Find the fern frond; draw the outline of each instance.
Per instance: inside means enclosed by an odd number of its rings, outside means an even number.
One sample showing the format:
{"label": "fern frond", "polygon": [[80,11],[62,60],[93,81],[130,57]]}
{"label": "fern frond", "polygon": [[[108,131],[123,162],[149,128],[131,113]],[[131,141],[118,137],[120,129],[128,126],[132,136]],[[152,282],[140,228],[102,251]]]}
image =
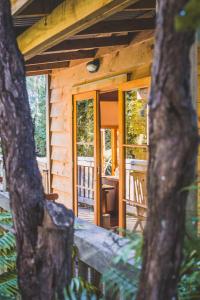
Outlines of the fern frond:
{"label": "fern frond", "polygon": [[13,297],[17,295],[18,293],[17,281],[17,277],[15,272],[8,272],[10,273],[5,273],[0,275],[0,295],[7,297]]}
{"label": "fern frond", "polygon": [[16,268],[16,254],[12,253],[12,255],[6,256],[2,256],[1,254],[0,259],[0,270],[15,270]]}
{"label": "fern frond", "polygon": [[13,224],[12,218],[12,214],[9,212],[1,212],[0,215],[0,223],[9,224]]}
{"label": "fern frond", "polygon": [[6,255],[7,254],[14,249],[15,249],[16,242],[15,241],[15,236],[10,232],[5,232],[0,238],[0,254]]}

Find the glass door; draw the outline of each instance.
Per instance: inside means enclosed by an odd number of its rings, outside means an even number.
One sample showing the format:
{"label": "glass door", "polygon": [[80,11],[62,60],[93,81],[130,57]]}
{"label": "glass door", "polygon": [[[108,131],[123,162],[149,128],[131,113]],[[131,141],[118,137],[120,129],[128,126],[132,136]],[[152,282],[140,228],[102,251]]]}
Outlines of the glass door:
{"label": "glass door", "polygon": [[146,176],[148,156],[148,112],[147,101],[149,93],[150,81],[150,77],[128,82],[122,85],[119,90],[119,142],[120,146],[119,148],[120,152],[119,169],[120,173],[119,184],[119,228],[125,228],[132,231],[140,221],[142,227],[142,221],[137,219],[138,215],[138,211],[142,214],[146,207]]}
{"label": "glass door", "polygon": [[73,107],[74,111],[73,116],[74,154],[74,208],[76,216],[87,221],[100,225],[100,159],[100,140],[99,117],[99,101],[97,91],[74,95],[73,99],[74,99]]}

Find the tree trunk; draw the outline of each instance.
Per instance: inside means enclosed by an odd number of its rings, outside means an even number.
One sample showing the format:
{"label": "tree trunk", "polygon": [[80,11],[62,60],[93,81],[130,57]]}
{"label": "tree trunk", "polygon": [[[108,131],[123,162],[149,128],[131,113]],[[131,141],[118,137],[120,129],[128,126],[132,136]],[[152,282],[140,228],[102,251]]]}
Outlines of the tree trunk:
{"label": "tree trunk", "polygon": [[[62,220],[53,225],[46,225],[43,219],[44,213],[49,214],[53,224],[55,219],[52,216],[52,207],[50,213],[48,205],[45,201],[41,178],[38,168],[36,158],[32,124],[25,79],[25,74],[23,57],[18,49],[13,28],[9,0],[0,0],[0,133],[5,162],[6,174],[11,203],[11,208],[13,215],[17,246],[17,264],[19,284],[23,299],[27,300],[38,299],[44,299],[42,289],[42,285],[51,291],[45,299],[53,299],[56,290],[60,293],[67,280],[66,274],[67,270],[63,275],[63,269],[69,261],[63,258],[64,265],[57,270],[55,264],[55,253],[49,253],[48,249],[51,239],[55,242],[54,235],[48,234],[46,238],[46,248],[40,244],[41,226],[45,230],[54,227],[58,230],[64,231],[70,233],[69,243],[72,243],[73,229],[68,229],[73,227],[73,217],[70,211],[66,211],[62,206]],[[71,244],[68,249],[59,249],[66,255],[71,255]],[[52,264],[47,266],[45,264],[47,255],[51,260]],[[53,276],[49,278],[42,275],[49,273]],[[54,277],[59,274],[60,270],[60,279]],[[59,216],[59,209],[54,213]],[[38,236],[38,229],[40,225],[40,233]],[[67,246],[64,242],[60,244]]]}
{"label": "tree trunk", "polygon": [[194,32],[176,32],[174,25],[175,17],[188,1],[186,0],[160,0],[158,3],[158,9],[156,35],[155,49],[152,80],[152,87],[149,104],[150,132],[150,153],[148,171],[148,200],[149,210],[146,227],[144,235],[143,258],[143,263],[137,300],[168,300],[177,298],[177,284],[179,276],[179,271],[182,258],[182,251],[185,226],[185,212],[188,193],[184,188],[190,185],[195,175],[195,171],[198,142],[198,137],[196,115],[192,105],[190,87],[190,66],[189,55],[191,46],[194,40]]}

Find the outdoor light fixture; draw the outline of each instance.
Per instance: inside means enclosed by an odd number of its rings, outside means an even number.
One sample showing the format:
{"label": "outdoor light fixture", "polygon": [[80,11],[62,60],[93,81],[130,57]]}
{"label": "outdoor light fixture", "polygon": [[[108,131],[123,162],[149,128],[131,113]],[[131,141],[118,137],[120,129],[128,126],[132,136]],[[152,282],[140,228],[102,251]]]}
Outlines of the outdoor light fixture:
{"label": "outdoor light fixture", "polygon": [[100,61],[99,59],[95,59],[95,60],[88,62],[86,66],[87,70],[91,73],[93,73],[97,72],[100,66]]}

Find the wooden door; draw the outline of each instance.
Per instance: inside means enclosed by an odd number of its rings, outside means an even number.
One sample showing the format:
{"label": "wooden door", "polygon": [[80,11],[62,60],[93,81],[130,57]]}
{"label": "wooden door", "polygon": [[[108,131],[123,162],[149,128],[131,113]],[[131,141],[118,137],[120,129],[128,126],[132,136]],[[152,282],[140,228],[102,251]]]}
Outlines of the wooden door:
{"label": "wooden door", "polygon": [[150,77],[145,78],[132,81],[122,84],[119,89],[119,227],[122,228],[131,230],[131,222],[133,222],[134,208],[131,204],[131,201],[134,196],[134,190],[131,173],[134,170],[147,171],[148,149],[148,112],[147,101],[149,93],[150,81]]}
{"label": "wooden door", "polygon": [[100,225],[100,176],[101,172],[100,149],[100,119],[99,98],[97,90],[91,92],[74,95],[73,100],[73,134],[74,156],[74,162],[73,166],[74,172],[74,208],[76,216],[99,225]]}

